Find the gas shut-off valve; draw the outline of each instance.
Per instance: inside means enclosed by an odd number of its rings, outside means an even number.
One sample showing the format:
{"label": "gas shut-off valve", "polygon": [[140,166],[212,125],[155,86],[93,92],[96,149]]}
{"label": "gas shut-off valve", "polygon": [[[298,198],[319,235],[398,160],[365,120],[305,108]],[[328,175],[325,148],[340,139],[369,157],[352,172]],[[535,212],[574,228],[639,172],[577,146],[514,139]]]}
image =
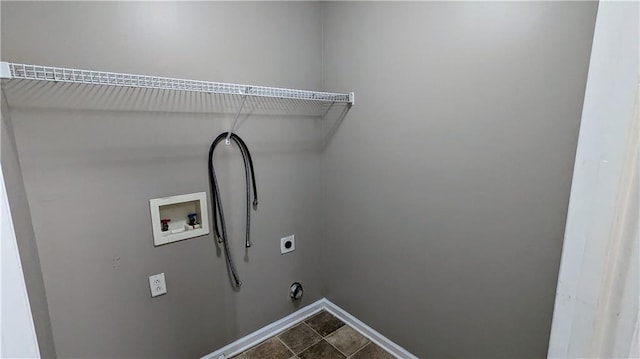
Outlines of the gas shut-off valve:
{"label": "gas shut-off valve", "polygon": [[303,289],[302,285],[298,282],[295,282],[291,285],[290,290],[290,297],[294,300],[299,300],[303,295]]}

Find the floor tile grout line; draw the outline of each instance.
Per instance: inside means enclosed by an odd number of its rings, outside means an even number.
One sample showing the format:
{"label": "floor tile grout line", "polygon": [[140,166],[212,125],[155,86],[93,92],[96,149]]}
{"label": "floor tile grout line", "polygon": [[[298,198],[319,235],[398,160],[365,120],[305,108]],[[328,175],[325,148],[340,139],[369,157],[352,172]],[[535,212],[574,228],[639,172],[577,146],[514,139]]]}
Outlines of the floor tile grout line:
{"label": "floor tile grout line", "polygon": [[307,324],[307,328],[308,327],[322,339],[324,339],[324,337],[312,327],[305,322],[304,323],[306,326]]}
{"label": "floor tile grout line", "polygon": [[277,338],[287,346],[296,356],[302,353],[308,349],[312,346],[323,340],[322,336],[321,336],[312,328],[303,321],[302,322],[298,324],[286,331],[278,335],[281,335],[298,326],[301,324],[303,324],[315,333],[321,339],[317,341],[301,350],[300,353],[296,354],[295,353],[292,348],[288,347],[281,338]]}
{"label": "floor tile grout line", "polygon": [[299,323],[295,325],[280,333],[274,336],[279,339],[280,343],[281,342],[290,350],[296,355],[292,348],[283,341],[280,337],[281,336],[289,332],[300,325]]}
{"label": "floor tile grout line", "polygon": [[345,354],[347,357],[348,358],[352,357],[354,355],[365,347],[371,343],[372,343],[369,339],[365,337],[367,340],[365,344],[360,347],[354,352],[352,354],[348,355]]}
{"label": "floor tile grout line", "polygon": [[[320,314],[324,309],[302,320],[298,323],[286,330],[282,331],[282,332],[267,338],[261,342],[255,345],[236,355],[237,356],[243,355],[248,352],[254,349],[263,344],[270,339],[275,338],[281,343],[296,357],[301,354],[312,346],[325,339],[321,334],[314,330],[311,326],[306,323],[306,321],[311,319]],[[309,346],[301,351],[301,352],[297,354],[287,345],[278,337],[281,335],[294,328],[300,324],[303,324],[313,331],[313,332],[319,336],[320,340]]]}
{"label": "floor tile grout line", "polygon": [[[340,350],[340,349],[327,340],[327,344],[328,343],[336,349],[348,359],[351,355],[353,355],[360,350],[372,342],[369,338],[359,333],[357,334],[361,335],[366,341],[366,343],[359,348],[353,353],[350,355],[348,355]],[[331,333],[328,334],[327,337],[335,333],[345,327],[348,327],[355,331],[355,329],[346,323],[343,323],[345,324]],[[326,339],[326,337],[322,339]]]}
{"label": "floor tile grout line", "polygon": [[[326,339],[346,327],[353,329],[355,329],[328,311],[322,309],[317,313],[302,320],[293,326],[281,332],[270,337],[250,348],[238,354],[240,356],[256,348],[271,339],[274,338],[286,348],[293,356],[288,359],[297,358],[315,345],[323,341],[324,341],[337,351],[347,359],[351,358],[370,344],[374,343],[367,336],[363,336],[367,342],[359,347],[356,351],[349,355],[343,352],[336,346]],[[294,350],[287,345],[280,337],[283,334],[297,327],[302,324],[303,324],[315,334],[319,340],[308,346],[296,354]],[[342,324],[341,326],[324,336],[317,331],[309,324],[307,322],[322,313],[324,311],[326,312],[336,319],[338,319]]]}
{"label": "floor tile grout line", "polygon": [[[324,336],[323,336],[318,332],[313,329],[310,325],[305,322],[305,323],[308,326],[324,339],[325,338],[332,334],[344,326],[347,325],[345,322],[335,316],[331,313],[323,309],[323,310],[334,318],[340,321],[340,322],[344,324],[342,325],[331,332]],[[318,313],[319,315],[322,311]]]}
{"label": "floor tile grout line", "polygon": [[[309,320],[323,312],[321,311],[312,317],[309,318],[304,321],[302,322],[306,325],[313,331],[320,336],[321,340],[319,342],[324,340],[328,344],[335,349],[341,354],[345,356],[345,359],[347,358],[347,355],[345,354],[336,347],[326,340],[326,336],[327,337],[348,324],[336,317],[328,311],[324,310],[325,311],[333,317],[339,320],[344,324],[325,336],[323,336],[313,328],[305,322]],[[312,346],[318,343],[318,342],[317,342],[305,349],[305,351],[310,348]],[[299,354],[302,354],[304,351],[303,351]]]}
{"label": "floor tile grout line", "polygon": [[293,356],[297,356],[297,354],[290,348],[280,339],[278,335],[274,336],[281,344],[293,354]]}
{"label": "floor tile grout line", "polygon": [[348,356],[348,355],[340,350],[337,346],[333,345],[332,343],[327,340],[326,339],[326,338],[335,333],[339,330],[343,328],[348,325],[345,322],[344,325],[330,333],[325,337],[325,340],[340,353],[344,355],[346,359]]}
{"label": "floor tile grout line", "polygon": [[348,359],[354,356],[359,352],[365,348],[367,346],[373,342],[369,341],[370,342],[364,345],[353,353],[353,354],[346,359]]}
{"label": "floor tile grout line", "polygon": [[[307,324],[303,321],[302,324],[303,324],[315,333],[319,338],[319,340],[301,350],[299,354],[303,354],[302,353],[316,344],[322,341],[324,338],[312,328]],[[296,355],[298,355],[297,353]]]}
{"label": "floor tile grout line", "polygon": [[372,341],[367,338],[367,343],[362,346],[359,348],[353,353],[349,356],[348,355],[347,359],[351,358],[357,354],[357,353],[361,351],[366,347],[371,344],[376,344],[372,342]]}
{"label": "floor tile grout line", "polygon": [[[346,359],[350,358],[370,344],[380,347],[380,346],[372,341],[368,336],[364,335],[357,330],[356,330],[359,334],[363,336],[368,342],[353,353],[348,356],[342,352],[336,347],[327,341],[327,343],[338,350],[342,354],[346,356]],[[355,328],[345,322],[341,319],[337,317],[326,309],[324,309],[312,316],[314,317],[318,315],[323,311],[325,311],[342,322],[344,325],[333,331],[322,338],[324,339],[338,330],[346,326],[348,326],[355,330]],[[386,349],[381,348],[384,352],[389,353]],[[305,321],[312,318],[313,317],[309,317],[311,318],[305,319]]]}
{"label": "floor tile grout line", "polygon": [[336,349],[336,350],[347,358],[348,356],[348,355],[341,351],[337,346],[333,345],[330,341],[326,340],[328,337],[334,334],[339,330],[345,327],[346,326],[348,326],[349,325],[343,322],[343,325],[338,328],[330,333],[329,333],[322,339],[324,340],[331,346]]}
{"label": "floor tile grout line", "polygon": [[[273,336],[239,354],[241,355],[251,350],[270,339],[274,337],[286,347],[289,351],[293,353],[296,358],[301,354],[313,346],[325,339],[322,335],[305,322],[315,317],[325,310],[320,310],[319,312],[309,317],[302,320],[297,324],[286,330],[278,334]],[[296,327],[301,324],[303,324],[319,337],[321,339],[316,342],[303,349],[300,353],[296,354],[293,349],[288,346],[279,336],[283,334]],[[336,349],[344,355],[340,350],[336,348],[328,342],[327,343]],[[337,331],[337,329],[332,332],[327,335],[329,335]],[[343,326],[346,325],[343,321]],[[329,313],[330,314],[333,316],[333,314]]]}
{"label": "floor tile grout line", "polygon": [[[313,346],[323,341],[323,339],[326,343],[325,337],[324,337],[318,332],[304,321],[303,322],[304,324],[316,334],[319,336],[320,340],[317,342],[304,349],[304,350],[300,352],[300,354],[304,353],[307,350]],[[328,341],[327,343],[333,347]],[[311,319],[310,317],[309,319]]]}

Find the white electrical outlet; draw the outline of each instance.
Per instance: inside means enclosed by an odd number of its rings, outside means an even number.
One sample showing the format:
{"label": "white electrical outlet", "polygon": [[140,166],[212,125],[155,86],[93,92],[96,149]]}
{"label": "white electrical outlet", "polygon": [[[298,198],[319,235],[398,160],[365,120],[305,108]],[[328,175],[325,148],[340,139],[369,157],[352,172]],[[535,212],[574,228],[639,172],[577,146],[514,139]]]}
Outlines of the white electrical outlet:
{"label": "white electrical outlet", "polygon": [[283,254],[291,252],[295,250],[295,239],[294,235],[292,235],[287,237],[281,238],[280,248],[281,250],[281,254]]}
{"label": "white electrical outlet", "polygon": [[164,272],[159,274],[153,275],[149,277],[150,288],[151,292],[151,297],[155,297],[167,293],[165,278]]}

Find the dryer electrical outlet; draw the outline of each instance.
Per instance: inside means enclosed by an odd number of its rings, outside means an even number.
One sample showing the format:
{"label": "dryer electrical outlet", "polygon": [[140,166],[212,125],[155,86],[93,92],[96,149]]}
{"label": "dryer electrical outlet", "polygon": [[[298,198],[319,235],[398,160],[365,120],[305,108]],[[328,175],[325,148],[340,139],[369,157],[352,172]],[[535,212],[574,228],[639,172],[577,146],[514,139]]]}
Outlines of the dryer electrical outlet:
{"label": "dryer electrical outlet", "polygon": [[280,239],[280,246],[281,254],[283,254],[291,252],[295,250],[295,237],[296,236],[293,235],[286,237]]}

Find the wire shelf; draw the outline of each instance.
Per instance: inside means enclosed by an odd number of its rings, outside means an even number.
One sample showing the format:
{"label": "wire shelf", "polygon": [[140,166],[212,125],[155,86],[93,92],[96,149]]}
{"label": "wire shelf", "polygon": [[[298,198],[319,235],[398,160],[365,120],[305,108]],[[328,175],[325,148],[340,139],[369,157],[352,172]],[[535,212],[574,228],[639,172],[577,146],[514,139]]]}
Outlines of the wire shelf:
{"label": "wire shelf", "polygon": [[132,74],[97,71],[12,63],[2,62],[2,78],[8,78],[99,85],[154,89],[181,91],[262,97],[304,100],[335,103],[353,104],[353,93],[337,93],[281,88],[204,81]]}

